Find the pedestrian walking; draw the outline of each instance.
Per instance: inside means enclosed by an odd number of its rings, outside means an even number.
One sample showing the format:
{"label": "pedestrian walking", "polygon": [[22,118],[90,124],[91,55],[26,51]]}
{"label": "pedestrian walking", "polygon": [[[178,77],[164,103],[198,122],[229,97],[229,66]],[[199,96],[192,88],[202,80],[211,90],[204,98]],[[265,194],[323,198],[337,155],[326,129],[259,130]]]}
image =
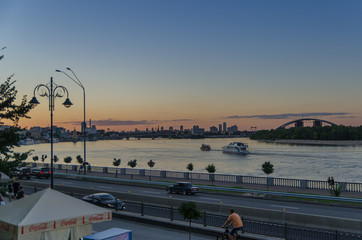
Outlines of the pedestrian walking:
{"label": "pedestrian walking", "polygon": [[15,200],[14,195],[15,197],[13,187],[13,181],[11,181],[8,185],[8,191],[7,193],[9,200],[10,203],[14,197],[14,201]]}
{"label": "pedestrian walking", "polygon": [[334,187],[334,183],[335,184],[333,176],[331,178],[331,187]]}
{"label": "pedestrian walking", "polygon": [[0,206],[4,206],[5,204],[4,198],[3,197],[1,193],[0,194]]}
{"label": "pedestrian walking", "polygon": [[20,188],[20,184],[17,180],[17,179],[13,182],[12,186],[13,185],[14,196],[16,197],[18,193]]}
{"label": "pedestrian walking", "polygon": [[23,187],[20,187],[20,189],[17,195],[17,199],[20,199],[25,197],[25,195]]}

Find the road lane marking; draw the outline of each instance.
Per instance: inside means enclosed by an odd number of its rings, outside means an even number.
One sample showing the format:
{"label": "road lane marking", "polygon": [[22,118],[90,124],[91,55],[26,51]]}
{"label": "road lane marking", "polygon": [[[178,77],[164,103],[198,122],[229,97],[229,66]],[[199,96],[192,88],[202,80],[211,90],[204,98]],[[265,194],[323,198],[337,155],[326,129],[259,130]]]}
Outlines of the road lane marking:
{"label": "road lane marking", "polygon": [[62,181],[63,184],[69,184],[73,185],[75,183],[72,182]]}
{"label": "road lane marking", "polygon": [[220,199],[211,198],[203,197],[199,197],[200,199],[211,200],[216,201],[220,201]]}
{"label": "road lane marking", "polygon": [[160,194],[162,193],[150,191],[142,191],[143,193],[156,194]]}
{"label": "road lane marking", "polygon": [[283,208],[284,209],[286,208],[289,209],[287,208],[292,209],[300,209],[297,207],[289,207],[278,205],[269,205],[273,207]]}

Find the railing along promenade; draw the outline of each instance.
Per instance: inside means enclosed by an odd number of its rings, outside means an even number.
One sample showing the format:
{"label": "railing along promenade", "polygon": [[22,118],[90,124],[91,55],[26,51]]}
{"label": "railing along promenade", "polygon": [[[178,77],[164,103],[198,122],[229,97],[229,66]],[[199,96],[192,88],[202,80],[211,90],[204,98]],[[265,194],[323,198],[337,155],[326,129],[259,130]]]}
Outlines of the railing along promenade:
{"label": "railing along promenade", "polygon": [[[221,183],[242,184],[259,185],[296,188],[303,189],[330,190],[330,187],[327,181],[317,180],[295,179],[284,178],[264,177],[246,176],[238,175],[216,174],[206,173],[186,172],[159,170],[138,169],[128,168],[102,167],[100,166],[91,166],[90,172],[102,174],[113,174],[118,177],[126,176],[127,177],[155,177],[163,179],[166,181],[182,180],[187,181],[193,180],[197,181],[198,180],[213,183],[219,182]],[[342,182],[338,181],[334,183],[341,186],[341,191],[343,192],[362,193],[362,183]],[[55,164],[54,169],[56,173],[57,170],[66,171],[79,171],[80,165],[60,164]],[[49,166],[49,163],[29,163],[27,164],[34,167],[37,166]]]}

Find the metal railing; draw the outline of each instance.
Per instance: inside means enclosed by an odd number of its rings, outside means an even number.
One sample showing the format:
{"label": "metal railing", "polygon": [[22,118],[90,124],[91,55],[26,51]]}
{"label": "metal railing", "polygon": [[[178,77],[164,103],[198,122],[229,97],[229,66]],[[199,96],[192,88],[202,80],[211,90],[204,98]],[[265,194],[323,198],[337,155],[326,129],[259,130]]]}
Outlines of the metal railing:
{"label": "metal railing", "polygon": [[[103,173],[114,174],[118,176],[149,176],[162,178],[166,180],[174,181],[175,179],[188,181],[192,180],[220,182],[224,183],[241,184],[263,185],[283,187],[288,187],[308,189],[329,190],[330,187],[327,181],[316,180],[294,179],[283,178],[263,177],[247,176],[237,175],[217,174],[171,171],[142,169],[120,168],[109,167],[91,166],[91,172],[96,173]],[[342,192],[351,192],[362,193],[362,183],[340,182],[335,182],[342,187]],[[55,164],[54,171],[58,170],[75,171],[79,170],[80,165]],[[31,166],[47,166],[50,164],[44,163],[27,163]]]}
{"label": "metal railing", "polygon": [[[288,224],[279,224],[244,218],[243,219],[245,232],[264,235],[266,236],[277,237],[292,240],[301,240],[305,239],[312,240],[336,240],[334,239],[353,240],[362,239],[362,234],[351,233],[338,231],[332,231],[327,229],[297,226]],[[125,202],[126,206],[128,212],[139,214],[142,216],[150,216],[168,219],[171,221],[185,221],[177,208],[171,207],[164,207],[141,203],[131,202]],[[223,225],[228,216],[203,212],[203,216],[199,219],[191,221],[194,223],[202,225],[206,227],[210,226],[215,227],[219,227]]]}

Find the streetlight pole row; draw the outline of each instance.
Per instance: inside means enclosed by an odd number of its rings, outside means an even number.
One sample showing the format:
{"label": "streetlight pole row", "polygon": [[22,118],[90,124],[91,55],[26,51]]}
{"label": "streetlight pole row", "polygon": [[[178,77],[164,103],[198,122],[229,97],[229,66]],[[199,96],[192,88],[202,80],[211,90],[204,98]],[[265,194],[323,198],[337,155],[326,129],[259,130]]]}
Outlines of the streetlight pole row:
{"label": "streetlight pole row", "polygon": [[66,108],[68,108],[72,105],[73,105],[69,99],[69,95],[68,91],[65,87],[58,85],[56,85],[53,81],[53,77],[51,77],[50,82],[51,83],[45,84],[41,84],[37,85],[34,89],[33,97],[30,101],[29,103],[34,107],[39,104],[39,103],[35,96],[36,92],[38,92],[38,95],[42,97],[48,97],[49,99],[49,106],[51,121],[50,140],[51,138],[51,176],[50,174],[51,179],[51,183],[50,185],[53,190],[53,171],[54,169],[53,162],[53,120],[54,102],[55,98],[59,97],[60,98],[67,94],[67,98],[63,104]]}
{"label": "streetlight pole row", "polygon": [[[74,82],[80,87],[81,87],[83,91],[84,115],[83,119],[82,128],[84,147],[84,163],[88,163],[86,161],[86,127],[87,129],[86,120],[86,116],[85,97],[85,89],[83,85],[77,76],[71,68],[68,67],[66,68],[69,72],[70,70],[75,78],[75,79],[73,78],[65,72],[61,70],[55,70],[56,72],[60,72],[64,74]],[[84,174],[85,176],[86,172],[85,164],[83,164],[84,168]]]}

